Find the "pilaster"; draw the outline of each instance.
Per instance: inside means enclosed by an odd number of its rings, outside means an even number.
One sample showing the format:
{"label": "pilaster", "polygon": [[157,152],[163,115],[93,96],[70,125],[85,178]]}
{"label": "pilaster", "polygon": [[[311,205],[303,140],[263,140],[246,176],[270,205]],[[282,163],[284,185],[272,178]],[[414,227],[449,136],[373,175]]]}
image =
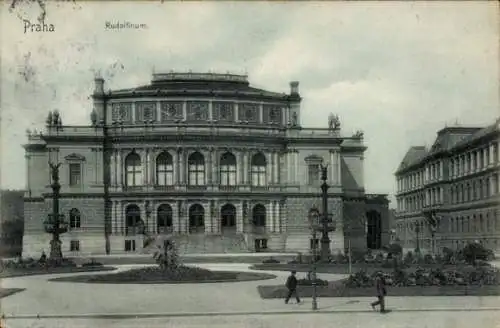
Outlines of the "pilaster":
{"label": "pilaster", "polygon": [[243,233],[244,229],[243,228],[244,221],[243,223],[243,204],[242,206],[243,201],[238,201],[235,203],[236,211],[236,232],[239,233]]}
{"label": "pilaster", "polygon": [[246,150],[244,151],[243,160],[243,168],[244,172],[243,177],[244,183],[245,185],[249,185],[250,181],[249,177],[250,175],[250,162],[248,150]]}
{"label": "pilaster", "polygon": [[279,185],[279,160],[278,151],[274,151],[273,153],[274,163],[274,179],[273,183],[277,185],[278,183]]}
{"label": "pilaster", "polygon": [[266,204],[266,232],[273,232],[273,225],[274,225],[272,212],[273,203],[274,202],[270,201]]}
{"label": "pilaster", "polygon": [[120,192],[123,185],[122,176],[123,178],[122,171],[123,165],[122,154],[122,150],[120,149],[117,150],[116,169],[116,181],[115,185]]}
{"label": "pilaster", "polygon": [[217,148],[212,148],[212,154],[213,152],[212,159],[212,168],[211,166],[212,174],[212,178],[213,184],[218,186],[220,182],[219,175],[219,164],[220,160],[219,155],[220,157],[221,151]]}
{"label": "pilaster", "polygon": [[118,232],[117,212],[117,205],[116,201],[111,201],[111,215],[112,229],[112,233],[115,234]]}

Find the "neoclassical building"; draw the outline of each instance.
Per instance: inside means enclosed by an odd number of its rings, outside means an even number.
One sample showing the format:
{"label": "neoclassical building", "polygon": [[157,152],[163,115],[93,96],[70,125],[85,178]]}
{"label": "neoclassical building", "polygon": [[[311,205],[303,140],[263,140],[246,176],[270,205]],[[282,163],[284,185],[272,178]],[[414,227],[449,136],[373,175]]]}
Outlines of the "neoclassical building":
{"label": "neoclassical building", "polygon": [[489,126],[481,128],[463,127],[447,127],[439,131],[431,150],[424,147],[413,147],[409,149],[396,173],[397,189],[397,204],[396,227],[397,235],[403,242],[406,249],[414,249],[418,246],[425,251],[439,251],[444,247],[459,249],[469,242],[477,241],[494,250],[500,249],[500,227],[499,174],[500,165],[499,144],[500,119]]}
{"label": "neoclassical building", "polygon": [[43,132],[29,132],[26,146],[27,182],[25,200],[25,235],[23,241],[23,254],[38,254],[49,245],[50,235],[44,232],[42,223],[51,211],[51,179],[48,162],[61,163],[61,210],[69,224],[69,231],[61,236],[65,254],[97,254],[141,251],[143,235],[138,233],[138,224],[142,223],[150,235],[171,234],[176,240],[182,252],[207,253],[259,251],[308,251],[312,243],[308,215],[313,206],[320,207],[320,164],[328,165],[329,205],[336,231],[331,233],[332,249],[343,251],[348,237],[353,248],[363,250],[367,247],[380,247],[388,237],[387,215],[388,201],[384,195],[365,195],[363,175],[363,155],[366,148],[361,131],[350,137],[341,136],[339,117],[331,116],[329,127],[312,129],[301,126],[302,108],[298,82],[290,82],[290,94],[272,92],[251,87],[246,76],[229,74],[179,73],[154,74],[150,84],[129,89],[104,92],[104,79],[96,77],[90,125],[65,126],[59,113],[50,113]]}

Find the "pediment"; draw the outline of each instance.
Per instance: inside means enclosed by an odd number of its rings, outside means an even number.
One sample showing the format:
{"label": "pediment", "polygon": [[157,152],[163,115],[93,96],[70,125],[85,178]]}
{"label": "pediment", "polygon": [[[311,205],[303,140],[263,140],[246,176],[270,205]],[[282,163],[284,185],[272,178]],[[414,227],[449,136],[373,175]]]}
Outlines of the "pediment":
{"label": "pediment", "polygon": [[68,161],[85,161],[85,157],[82,155],[76,153],[72,153],[66,156],[65,155],[65,160]]}
{"label": "pediment", "polygon": [[323,162],[323,158],[317,155],[309,155],[311,156],[307,156],[304,160],[309,163],[314,163],[321,164]]}

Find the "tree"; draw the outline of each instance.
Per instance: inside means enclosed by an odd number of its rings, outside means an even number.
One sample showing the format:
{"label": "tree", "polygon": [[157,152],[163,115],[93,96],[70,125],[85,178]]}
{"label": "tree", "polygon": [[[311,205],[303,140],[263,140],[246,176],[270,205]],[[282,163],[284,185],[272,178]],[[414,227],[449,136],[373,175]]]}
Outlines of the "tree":
{"label": "tree", "polygon": [[178,252],[177,248],[175,244],[172,240],[166,239],[161,243],[157,245],[157,249],[153,256],[156,262],[162,270],[175,270],[179,265],[179,259]]}

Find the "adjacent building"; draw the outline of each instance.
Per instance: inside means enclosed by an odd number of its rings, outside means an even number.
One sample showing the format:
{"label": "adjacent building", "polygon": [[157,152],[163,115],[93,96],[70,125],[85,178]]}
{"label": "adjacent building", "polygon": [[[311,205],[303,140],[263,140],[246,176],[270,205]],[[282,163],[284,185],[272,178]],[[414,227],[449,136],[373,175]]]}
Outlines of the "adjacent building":
{"label": "adjacent building", "polygon": [[104,79],[96,77],[93,95],[93,108],[88,125],[76,126],[63,125],[60,113],[49,113],[44,132],[29,132],[26,146],[27,182],[25,198],[25,219],[24,254],[38,254],[49,245],[50,235],[44,232],[43,222],[51,211],[51,178],[48,163],[61,163],[60,172],[61,192],[60,209],[69,224],[69,231],[62,236],[64,254],[87,254],[141,252],[143,236],[138,231],[142,224],[150,235],[169,234],[176,240],[182,252],[208,253],[262,251],[308,251],[312,244],[309,217],[312,207],[321,207],[320,190],[320,165],[328,165],[329,209],[336,231],[330,234],[333,251],[344,251],[349,238],[353,249],[362,251],[369,247],[378,248],[388,241],[387,211],[388,201],[385,195],[369,195],[365,193],[363,172],[365,147],[361,131],[350,137],[342,136],[338,117],[330,115],[328,127],[315,129],[302,126],[301,119],[307,109],[302,108],[298,82],[290,82],[290,93],[276,93],[250,86],[247,76],[227,74],[181,73],[154,74],[150,84],[129,89],[104,92]]}
{"label": "adjacent building", "polygon": [[403,243],[406,249],[420,249],[426,251],[439,251],[444,247],[459,249],[469,242],[480,242],[488,248],[495,250],[500,249],[500,225],[499,170],[500,166],[499,143],[500,119],[488,127],[447,127],[439,131],[431,149],[422,146],[409,148],[395,175],[397,183],[397,196],[396,233]]}

